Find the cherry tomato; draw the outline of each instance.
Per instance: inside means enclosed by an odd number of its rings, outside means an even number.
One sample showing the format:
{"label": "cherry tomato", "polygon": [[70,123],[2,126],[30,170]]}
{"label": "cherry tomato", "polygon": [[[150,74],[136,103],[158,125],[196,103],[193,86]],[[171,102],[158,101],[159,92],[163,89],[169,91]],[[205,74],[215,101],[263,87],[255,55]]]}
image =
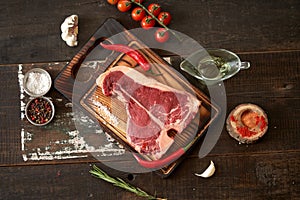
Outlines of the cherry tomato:
{"label": "cherry tomato", "polygon": [[133,0],[136,2],[141,4],[144,0]]}
{"label": "cherry tomato", "polygon": [[118,10],[122,12],[127,12],[129,9],[130,11],[130,9],[132,5],[130,0],[120,0],[117,5]]}
{"label": "cherry tomato", "polygon": [[159,12],[158,19],[158,20],[162,22],[164,25],[168,25],[170,23],[171,19],[171,14],[168,12],[161,12],[160,14]]}
{"label": "cherry tomato", "polygon": [[160,5],[155,3],[153,3],[148,6],[148,10],[155,16],[158,16],[159,12],[160,14],[161,9]]}
{"label": "cherry tomato", "polygon": [[144,18],[146,14],[145,9],[144,11],[141,7],[137,7],[133,9],[131,15],[132,19],[136,21],[140,21]]}
{"label": "cherry tomato", "polygon": [[107,0],[108,3],[112,5],[114,5],[118,3],[120,1],[118,0]]}
{"label": "cherry tomato", "polygon": [[141,27],[147,30],[148,29],[152,28],[152,26],[153,28],[155,24],[155,20],[150,16],[147,16],[143,18],[141,22]]}
{"label": "cherry tomato", "polygon": [[162,28],[159,28],[155,33],[155,37],[156,41],[161,42],[159,43],[163,43],[166,42],[169,38],[169,33],[166,29]]}

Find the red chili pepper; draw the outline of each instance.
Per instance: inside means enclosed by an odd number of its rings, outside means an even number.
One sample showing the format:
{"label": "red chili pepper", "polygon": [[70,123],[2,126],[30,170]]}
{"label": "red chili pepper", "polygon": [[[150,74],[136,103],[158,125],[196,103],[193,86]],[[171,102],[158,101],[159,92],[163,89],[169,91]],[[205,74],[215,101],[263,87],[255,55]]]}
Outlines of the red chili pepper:
{"label": "red chili pepper", "polygon": [[143,160],[135,153],[133,153],[133,155],[140,165],[146,168],[161,168],[169,164],[177,159],[185,153],[193,143],[193,141],[192,141],[185,147],[183,147],[179,149],[167,157],[162,159],[158,160],[149,161]]}
{"label": "red chili pepper", "polygon": [[136,50],[131,48],[128,46],[121,44],[108,44],[100,43],[101,46],[106,49],[115,51],[124,53],[131,57],[133,59],[146,71],[150,70],[150,68],[151,68],[149,63],[143,55]]}

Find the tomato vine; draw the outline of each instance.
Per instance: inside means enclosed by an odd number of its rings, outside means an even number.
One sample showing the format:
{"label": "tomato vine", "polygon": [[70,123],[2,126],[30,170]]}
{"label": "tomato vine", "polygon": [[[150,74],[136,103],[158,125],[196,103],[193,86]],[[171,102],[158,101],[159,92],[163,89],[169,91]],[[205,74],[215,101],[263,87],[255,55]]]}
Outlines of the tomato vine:
{"label": "tomato vine", "polygon": [[[141,26],[144,28],[143,26],[146,25],[146,29],[152,28],[155,24],[155,23],[151,22],[153,23],[149,24],[150,17],[152,19],[165,29],[165,32],[169,32],[174,36],[180,41],[182,41],[178,34],[177,34],[166,26],[170,23],[171,19],[171,15],[170,13],[165,11],[161,12],[161,8],[159,4],[152,3],[148,6],[148,10],[143,4],[143,0],[106,0],[109,1],[107,2],[113,5],[116,4],[116,1],[119,3],[123,1],[132,3],[133,4],[137,5],[137,8],[141,9],[144,11],[142,15],[146,15],[143,18],[137,15],[139,15],[141,11],[133,13],[132,12],[132,16],[133,20],[137,21],[141,21],[146,18],[148,19],[148,23],[141,23]],[[124,12],[128,11],[131,7],[128,9],[129,6],[126,3],[126,11],[121,11]],[[162,32],[162,30],[159,31]],[[155,12],[158,11],[160,12]]]}

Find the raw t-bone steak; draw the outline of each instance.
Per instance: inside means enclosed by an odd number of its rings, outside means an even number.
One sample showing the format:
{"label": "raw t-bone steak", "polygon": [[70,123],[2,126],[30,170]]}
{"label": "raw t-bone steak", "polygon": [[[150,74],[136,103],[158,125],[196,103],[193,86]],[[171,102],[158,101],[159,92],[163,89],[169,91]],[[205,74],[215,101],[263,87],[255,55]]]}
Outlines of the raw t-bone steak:
{"label": "raw t-bone steak", "polygon": [[107,71],[99,76],[96,81],[97,85],[102,88],[103,95],[116,97],[126,105],[127,119],[127,125],[126,136],[129,143],[140,153],[150,155],[155,159],[159,159],[169,148],[173,144],[173,139],[168,132],[171,131],[176,131],[178,135],[191,121],[197,113],[200,105],[200,101],[190,93],[183,91],[177,90],[145,76],[141,73],[132,68],[121,66],[116,66]]}

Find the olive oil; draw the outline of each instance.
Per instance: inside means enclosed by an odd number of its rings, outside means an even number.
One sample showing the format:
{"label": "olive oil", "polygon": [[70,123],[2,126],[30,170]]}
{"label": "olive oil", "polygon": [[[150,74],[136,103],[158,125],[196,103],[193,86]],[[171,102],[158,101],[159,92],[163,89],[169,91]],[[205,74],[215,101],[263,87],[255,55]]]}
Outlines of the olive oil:
{"label": "olive oil", "polygon": [[230,69],[230,64],[223,59],[223,58],[215,56],[209,56],[199,61],[198,68],[199,73],[205,78],[208,79],[214,80],[219,79],[225,76],[226,74]]}

